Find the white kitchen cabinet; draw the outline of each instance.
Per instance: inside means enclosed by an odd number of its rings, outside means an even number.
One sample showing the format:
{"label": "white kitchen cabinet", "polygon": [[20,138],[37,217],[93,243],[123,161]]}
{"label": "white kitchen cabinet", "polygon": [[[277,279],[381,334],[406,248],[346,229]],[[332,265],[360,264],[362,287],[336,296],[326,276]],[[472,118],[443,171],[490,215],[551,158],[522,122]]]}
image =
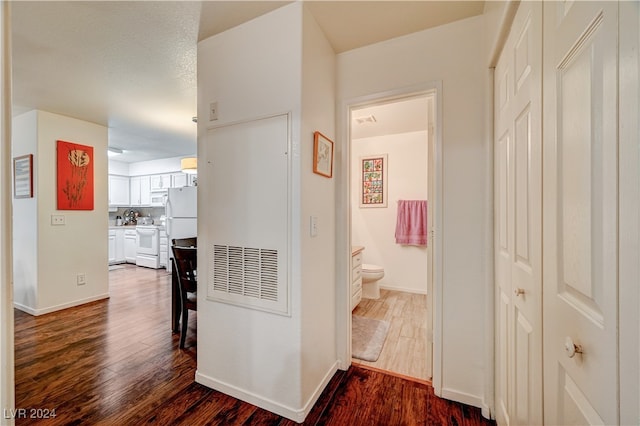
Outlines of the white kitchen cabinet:
{"label": "white kitchen cabinet", "polygon": [[178,188],[186,186],[188,186],[188,175],[182,172],[177,172],[179,173],[175,173],[171,174],[171,187],[174,188]]}
{"label": "white kitchen cabinet", "polygon": [[129,177],[123,176],[113,175],[109,175],[109,187],[108,191],[109,197],[109,206],[130,206],[130,186]]}
{"label": "white kitchen cabinet", "polygon": [[134,206],[140,205],[141,201],[141,186],[140,188],[141,177],[131,177],[130,180],[130,193],[131,205]]}
{"label": "white kitchen cabinet", "polygon": [[141,205],[150,205],[151,201],[150,176],[143,176],[141,177],[140,186],[140,193]]}
{"label": "white kitchen cabinet", "polygon": [[358,248],[352,251],[352,260],[351,264],[352,268],[352,274],[351,295],[352,299],[351,306],[351,310],[355,309],[360,302],[362,298],[362,248]]}
{"label": "white kitchen cabinet", "polygon": [[125,229],[116,229],[115,232],[116,237],[115,242],[116,242],[115,247],[115,263],[125,263],[124,244],[124,235]]}
{"label": "white kitchen cabinet", "polygon": [[124,251],[125,241],[124,237],[125,235],[125,229],[109,229],[108,234],[108,260],[109,264],[121,263],[125,263],[125,255]]}
{"label": "white kitchen cabinet", "polygon": [[150,191],[160,191],[169,189],[171,186],[171,174],[160,174],[158,175],[154,175],[150,176]]}
{"label": "white kitchen cabinet", "polygon": [[108,235],[108,260],[109,264],[115,263],[116,255],[116,234],[115,230],[109,230]]}
{"label": "white kitchen cabinet", "polygon": [[159,239],[160,243],[159,245],[160,249],[160,253],[159,258],[161,268],[162,267],[167,267],[168,257],[168,239],[167,234],[165,229],[161,228],[159,234]]}
{"label": "white kitchen cabinet", "polygon": [[130,206],[143,206],[150,205],[151,188],[150,187],[150,176],[136,176],[130,178],[130,200],[131,198]]}
{"label": "white kitchen cabinet", "polygon": [[137,253],[136,244],[136,231],[134,227],[130,229],[124,229],[124,256],[126,263],[134,263],[135,265],[136,259],[136,251]]}

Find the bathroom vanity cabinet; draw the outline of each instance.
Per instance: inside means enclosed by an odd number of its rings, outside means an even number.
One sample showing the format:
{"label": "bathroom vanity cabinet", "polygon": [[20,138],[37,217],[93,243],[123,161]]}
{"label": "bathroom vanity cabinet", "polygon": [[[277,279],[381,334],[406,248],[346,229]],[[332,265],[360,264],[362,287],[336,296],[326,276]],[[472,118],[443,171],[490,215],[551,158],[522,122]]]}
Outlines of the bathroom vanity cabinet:
{"label": "bathroom vanity cabinet", "polygon": [[362,252],[364,247],[357,246],[352,248],[352,259],[351,264],[352,270],[351,293],[352,301],[351,305],[352,311],[359,304],[362,298]]}

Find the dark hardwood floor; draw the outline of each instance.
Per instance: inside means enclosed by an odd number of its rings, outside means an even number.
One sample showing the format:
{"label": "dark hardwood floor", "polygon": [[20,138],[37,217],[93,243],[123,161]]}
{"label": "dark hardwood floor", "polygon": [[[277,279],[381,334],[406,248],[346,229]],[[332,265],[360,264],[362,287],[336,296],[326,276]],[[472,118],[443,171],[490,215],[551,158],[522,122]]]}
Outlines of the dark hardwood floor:
{"label": "dark hardwood floor", "polygon": [[[196,365],[196,315],[191,315],[185,351],[178,349],[179,336],[170,332],[170,277],[163,271],[127,266],[110,272],[110,299],[37,317],[15,310],[16,424],[75,425],[137,425],[146,424],[205,425],[296,425],[291,421],[193,382]],[[304,423],[311,425],[487,425],[494,423],[482,418],[478,409],[436,398],[428,384],[361,367],[354,366],[346,372],[337,372]]]}

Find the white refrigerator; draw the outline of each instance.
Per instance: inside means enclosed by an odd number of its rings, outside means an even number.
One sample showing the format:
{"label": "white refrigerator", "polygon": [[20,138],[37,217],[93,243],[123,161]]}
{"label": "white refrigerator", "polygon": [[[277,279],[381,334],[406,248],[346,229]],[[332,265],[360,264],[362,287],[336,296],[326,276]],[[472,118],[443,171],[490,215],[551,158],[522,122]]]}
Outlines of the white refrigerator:
{"label": "white refrigerator", "polygon": [[173,239],[195,237],[197,236],[197,186],[187,186],[179,188],[169,188],[166,204],[166,229],[168,240],[167,272],[171,272],[173,267],[172,260],[173,257],[171,247]]}

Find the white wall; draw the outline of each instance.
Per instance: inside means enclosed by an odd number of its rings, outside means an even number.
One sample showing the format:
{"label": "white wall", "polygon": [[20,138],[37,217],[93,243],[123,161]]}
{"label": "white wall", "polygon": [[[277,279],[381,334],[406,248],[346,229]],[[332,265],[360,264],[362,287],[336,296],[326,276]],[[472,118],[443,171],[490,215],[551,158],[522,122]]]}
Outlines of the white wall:
{"label": "white wall", "polygon": [[485,360],[485,290],[489,284],[485,271],[491,260],[484,230],[488,214],[485,200],[491,193],[487,155],[492,140],[485,135],[486,54],[483,48],[483,17],[474,17],[443,26],[354,50],[338,55],[338,98],[340,102],[435,81],[442,81],[443,130],[442,156],[443,228],[437,237],[443,241],[442,266],[443,290],[441,312],[437,312],[442,326],[441,383],[434,383],[436,389],[441,395],[481,407],[484,393],[484,371],[492,360]]}
{"label": "white wall", "polygon": [[120,161],[109,159],[108,162],[108,173],[114,175],[129,176],[130,174],[130,164]]}
{"label": "white wall", "polygon": [[[366,247],[363,253],[363,262],[383,266],[386,276],[379,282],[381,287],[395,290],[426,294],[427,290],[427,246],[412,246],[396,244],[394,236],[397,218],[397,201],[402,200],[427,200],[428,135],[426,131],[390,135],[352,140],[351,149],[351,204],[352,244]],[[388,203],[386,208],[359,208],[360,182],[360,156],[388,154]]]}
{"label": "white wall", "polygon": [[132,163],[129,164],[129,176],[136,176],[175,172],[181,172],[181,159],[186,157],[184,155],[179,157],[175,157],[163,159],[144,161]]}
{"label": "white wall", "polygon": [[[308,405],[316,395],[319,383],[325,383],[336,370],[336,338],[335,233],[335,178],[329,178],[313,173],[313,131],[318,131],[335,141],[335,54],[310,12],[304,7],[303,21],[302,106],[300,172],[301,215],[299,224],[301,240],[300,260],[301,264],[302,364],[302,400]],[[317,217],[318,237],[310,237],[309,229],[311,216]]]}
{"label": "white wall", "polygon": [[[107,128],[99,125],[42,111],[35,111],[15,119],[18,124],[14,132],[13,144],[15,152],[23,150],[22,144],[25,140],[29,150],[35,147],[32,142],[35,122],[36,139],[34,157],[34,198],[26,203],[14,203],[14,217],[15,241],[23,238],[27,241],[18,243],[19,250],[25,250],[26,257],[14,256],[14,268],[21,273],[15,277],[15,289],[23,294],[21,300],[16,299],[16,306],[30,313],[37,315],[108,297],[108,246],[106,236],[108,232],[107,177]],[[64,140],[94,147],[94,209],[90,211],[57,210],[56,195],[56,140]],[[51,214],[64,215],[65,226],[51,226]],[[77,286],[76,276],[80,273],[86,274],[87,285]],[[33,214],[33,203],[37,212]],[[25,214],[20,210],[26,206]],[[26,279],[22,283],[19,278]],[[35,245],[35,258],[33,251]]]}
{"label": "white wall", "polygon": [[108,164],[108,168],[109,174],[112,174],[126,176],[137,176],[157,174],[177,172],[181,172],[181,159],[186,158],[183,156],[175,157],[162,159],[143,161],[132,163],[126,163],[121,161],[109,159]]}
{"label": "white wall", "polygon": [[38,252],[38,228],[37,213],[39,189],[36,184],[39,175],[38,166],[40,159],[37,148],[37,129],[38,111],[31,111],[18,116],[13,119],[12,156],[15,157],[29,154],[33,154],[34,197],[17,199],[12,196],[13,210],[13,247],[14,303],[35,310],[37,306]]}
{"label": "white wall", "polygon": [[[335,325],[331,317],[335,309],[333,277],[333,182],[310,175],[311,161],[309,144],[313,144],[312,130],[321,129],[331,134],[334,117],[333,84],[333,57],[322,34],[300,3],[294,3],[203,41],[198,44],[198,116],[208,118],[209,102],[218,101],[218,121],[198,120],[198,158],[202,159],[199,169],[198,217],[199,245],[206,247],[214,241],[217,212],[224,200],[213,199],[214,185],[225,185],[228,194],[238,182],[261,178],[240,166],[225,182],[213,182],[215,163],[226,158],[209,158],[210,144],[207,129],[282,114],[290,115],[289,194],[287,267],[290,287],[290,311],[287,316],[206,300],[206,288],[199,291],[198,322],[198,363],[196,381],[298,421],[303,420],[314,401],[335,370]],[[308,215],[319,216],[321,233],[313,242],[308,235]],[[210,274],[206,250],[199,252],[199,266],[202,277]],[[303,69],[310,72],[303,79]],[[327,250],[319,254],[315,250]]]}

